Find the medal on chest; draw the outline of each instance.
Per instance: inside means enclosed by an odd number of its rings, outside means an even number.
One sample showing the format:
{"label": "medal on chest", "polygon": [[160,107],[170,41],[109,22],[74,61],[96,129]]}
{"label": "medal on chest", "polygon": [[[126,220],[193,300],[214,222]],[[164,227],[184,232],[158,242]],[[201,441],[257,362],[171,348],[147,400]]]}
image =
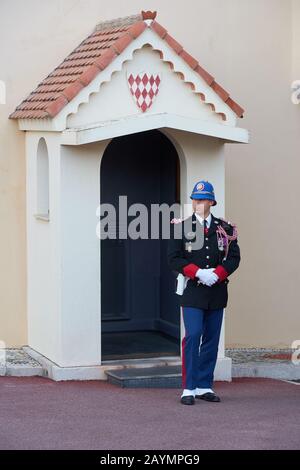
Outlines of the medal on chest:
{"label": "medal on chest", "polygon": [[186,236],[190,241],[188,242],[186,242],[186,250],[190,253],[191,253],[193,248],[192,246],[192,242],[191,240],[195,238],[196,234],[196,233],[192,231],[193,232],[188,232]]}
{"label": "medal on chest", "polygon": [[221,251],[225,250],[224,249],[224,242],[222,237],[218,238],[218,249]]}
{"label": "medal on chest", "polygon": [[227,236],[226,232],[222,230],[220,226],[218,226],[217,229],[217,242],[219,251],[224,251],[224,250],[227,245],[227,240],[226,236]]}
{"label": "medal on chest", "polygon": [[187,250],[190,254],[192,251],[192,246],[191,242],[188,242],[187,245]]}

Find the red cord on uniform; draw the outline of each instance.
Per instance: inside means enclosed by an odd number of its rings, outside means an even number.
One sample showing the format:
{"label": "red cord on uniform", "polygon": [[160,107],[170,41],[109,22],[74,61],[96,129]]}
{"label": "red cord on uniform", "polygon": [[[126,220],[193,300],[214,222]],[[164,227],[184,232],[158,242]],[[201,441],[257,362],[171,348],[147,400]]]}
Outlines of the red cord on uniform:
{"label": "red cord on uniform", "polygon": [[217,274],[219,278],[218,282],[220,282],[227,278],[228,274],[228,273],[225,268],[221,265],[218,265],[214,270],[213,272]]}
{"label": "red cord on uniform", "polygon": [[193,279],[195,278],[195,275],[199,268],[198,266],[192,263],[189,264],[183,268],[183,271],[184,275]]}

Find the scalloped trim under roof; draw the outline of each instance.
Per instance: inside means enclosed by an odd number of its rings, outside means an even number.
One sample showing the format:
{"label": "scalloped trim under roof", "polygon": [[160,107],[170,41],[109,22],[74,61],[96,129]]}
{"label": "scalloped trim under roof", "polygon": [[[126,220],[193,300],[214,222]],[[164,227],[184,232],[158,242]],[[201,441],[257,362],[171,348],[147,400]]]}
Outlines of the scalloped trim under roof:
{"label": "scalloped trim under roof", "polygon": [[[99,23],[88,37],[64,59],[62,63],[57,67],[20,103],[9,117],[11,119],[36,119],[53,118],[85,87],[102,71],[135,39],[140,36],[145,29],[149,27],[157,34],[197,73],[202,77],[205,81],[234,112],[239,117],[243,117],[244,109],[233,100],[227,91],[223,89],[207,71],[201,67],[197,60],[187,53],[181,45],[155,20],[156,12],[142,12],[141,14],[133,15]],[[200,97],[205,102],[205,95]],[[215,105],[209,103],[213,110]],[[227,118],[222,114],[222,119]]]}

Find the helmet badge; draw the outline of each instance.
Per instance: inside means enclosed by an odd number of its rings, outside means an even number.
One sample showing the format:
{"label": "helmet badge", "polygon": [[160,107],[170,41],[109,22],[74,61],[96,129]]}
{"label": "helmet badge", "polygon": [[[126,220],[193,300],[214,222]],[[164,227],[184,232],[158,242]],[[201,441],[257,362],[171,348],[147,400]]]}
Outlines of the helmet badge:
{"label": "helmet badge", "polygon": [[198,183],[196,187],[198,191],[199,190],[200,191],[204,189],[204,183],[200,182],[201,183]]}

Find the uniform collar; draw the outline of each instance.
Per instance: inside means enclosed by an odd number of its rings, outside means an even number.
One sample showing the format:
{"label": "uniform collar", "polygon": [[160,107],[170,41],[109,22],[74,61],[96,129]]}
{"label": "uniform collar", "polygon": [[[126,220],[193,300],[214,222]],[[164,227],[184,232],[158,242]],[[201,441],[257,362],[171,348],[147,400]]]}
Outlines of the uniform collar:
{"label": "uniform collar", "polygon": [[[211,222],[212,216],[210,212],[209,214],[206,218],[207,222],[207,226],[209,229]],[[199,214],[195,212],[195,214],[197,218],[201,224],[202,226],[203,222],[203,219]]]}

